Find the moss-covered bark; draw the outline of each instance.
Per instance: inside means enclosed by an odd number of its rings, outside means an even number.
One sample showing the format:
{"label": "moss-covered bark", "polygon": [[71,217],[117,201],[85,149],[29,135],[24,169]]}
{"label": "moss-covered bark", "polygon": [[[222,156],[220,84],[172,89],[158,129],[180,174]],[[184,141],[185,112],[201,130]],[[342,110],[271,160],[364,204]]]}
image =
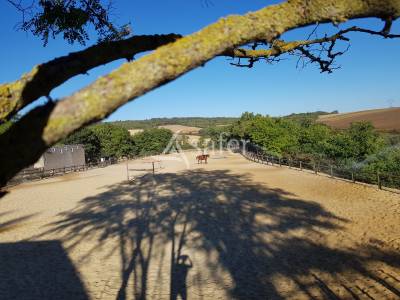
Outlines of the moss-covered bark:
{"label": "moss-covered bark", "polygon": [[0,164],[1,168],[0,177],[0,186],[25,166],[35,161],[45,149],[75,130],[87,124],[103,119],[123,104],[142,95],[147,92],[160,86],[205,63],[214,57],[243,44],[262,39],[271,41],[278,36],[288,30],[312,24],[326,22],[340,22],[350,19],[366,17],[397,18],[400,14],[400,0],[291,0],[281,4],[267,7],[258,11],[242,16],[231,16],[222,19],[198,32],[161,47],[152,53],[136,61],[124,64],[118,69],[99,79],[89,86],[72,95],[56,103],[54,107],[39,107],[21,119],[17,125],[0,138]]}
{"label": "moss-covered bark", "polygon": [[155,49],[161,46],[174,41],[182,36],[174,34],[168,35],[149,35],[137,36],[124,40],[99,44],[88,48],[82,51],[76,52],[53,60],[34,67],[31,71],[15,82],[0,85],[0,121],[11,117],[21,109],[39,98],[43,96],[48,96],[51,90],[77,75],[84,74],[92,68],[123,58],[130,59],[135,55],[139,53]]}

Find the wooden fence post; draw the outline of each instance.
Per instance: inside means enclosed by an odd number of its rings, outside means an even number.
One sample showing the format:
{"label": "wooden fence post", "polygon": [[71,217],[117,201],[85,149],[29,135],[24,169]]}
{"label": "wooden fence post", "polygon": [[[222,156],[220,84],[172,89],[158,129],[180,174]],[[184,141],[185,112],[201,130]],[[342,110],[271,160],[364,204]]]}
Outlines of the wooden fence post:
{"label": "wooden fence post", "polygon": [[382,184],[380,174],[378,170],[377,173],[377,180],[379,189],[382,189]]}
{"label": "wooden fence post", "polygon": [[317,175],[318,172],[317,171],[316,165],[314,162],[313,166],[315,174]]}
{"label": "wooden fence post", "polygon": [[282,166],[281,162],[281,158],[277,158],[279,159],[279,166],[281,167]]}
{"label": "wooden fence post", "polygon": [[355,182],[355,178],[353,170],[351,173],[352,181],[354,184]]}
{"label": "wooden fence post", "polygon": [[302,171],[302,161],[299,162],[300,166],[300,171]]}
{"label": "wooden fence post", "polygon": [[330,168],[330,172],[332,179],[334,177],[333,174],[333,168],[331,164]]}

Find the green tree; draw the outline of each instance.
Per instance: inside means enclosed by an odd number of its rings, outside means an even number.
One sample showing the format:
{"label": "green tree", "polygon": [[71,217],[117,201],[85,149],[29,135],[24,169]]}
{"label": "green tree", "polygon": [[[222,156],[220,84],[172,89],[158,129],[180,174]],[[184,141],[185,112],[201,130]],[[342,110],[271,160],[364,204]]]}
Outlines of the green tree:
{"label": "green tree", "polygon": [[393,146],[395,147],[390,147],[383,149],[379,152],[375,154],[370,156],[367,161],[363,166],[363,170],[370,171],[374,173],[377,171],[391,175],[397,179],[400,184],[400,146]]}
{"label": "green tree", "polygon": [[60,143],[67,144],[80,144],[84,145],[86,162],[95,162],[99,160],[101,152],[101,144],[100,140],[96,134],[95,134],[91,128],[86,127],[79,130],[68,137]]}
{"label": "green tree", "polygon": [[299,137],[298,135],[300,128],[299,124],[288,119],[273,118],[266,116],[256,115],[248,113],[245,113],[240,120],[236,124],[232,126],[232,136],[244,139],[248,139],[252,142],[262,147],[268,154],[279,156],[288,156],[292,157],[297,155],[299,147],[298,142]]}
{"label": "green tree", "polygon": [[331,161],[335,161],[339,164],[349,161],[353,161],[355,156],[354,150],[353,143],[350,136],[344,131],[339,131],[334,134],[329,138],[327,147],[325,151],[326,154]]}
{"label": "green tree", "polygon": [[322,124],[318,124],[312,121],[308,122],[301,122],[301,127],[299,135],[299,151],[300,155],[304,158],[310,159],[314,161],[323,159],[328,157],[329,146],[329,141],[331,137],[334,133],[328,126]]}
{"label": "green tree", "polygon": [[212,143],[217,148],[221,146],[224,147],[227,143],[231,135],[231,130],[230,126],[211,126],[201,130],[200,133],[204,138],[209,138],[211,144]]}
{"label": "green tree", "polygon": [[134,135],[133,139],[136,149],[136,154],[140,156],[159,154],[163,152],[169,144],[172,138],[173,138],[173,134],[170,130],[162,128],[154,128],[152,129],[148,129]]}
{"label": "green tree", "polygon": [[252,130],[253,122],[255,120],[255,116],[254,114],[249,112],[244,112],[246,113],[243,113],[238,121],[232,125],[231,129],[231,133],[233,137],[246,140],[250,139],[250,135],[249,135]]}
{"label": "green tree", "polygon": [[96,31],[98,35],[99,41],[106,41],[117,40],[125,36],[129,35],[130,31],[126,25],[120,28],[116,27],[113,23],[109,21],[109,8],[101,3],[102,1],[98,0],[84,1],[86,0],[63,1],[57,1],[41,0],[35,5],[33,1],[31,6],[25,7],[22,1],[7,0],[23,13],[23,21],[20,26],[20,29],[32,32],[32,34],[41,38],[46,46],[49,38],[54,38],[60,34],[70,43],[78,42],[83,45],[89,38],[88,27],[93,27]]}
{"label": "green tree", "polygon": [[91,127],[93,131],[96,135],[100,141],[101,145],[101,156],[108,157],[112,157],[119,158],[125,156],[131,157],[136,154],[134,142],[128,130],[124,128],[110,124],[106,123],[102,123]]}
{"label": "green tree", "polygon": [[378,152],[384,145],[384,140],[375,129],[373,125],[369,122],[356,122],[351,124],[350,128],[348,129],[347,133],[351,142],[350,145],[352,149],[350,151],[353,155],[356,160],[360,161],[366,159],[368,156]]}

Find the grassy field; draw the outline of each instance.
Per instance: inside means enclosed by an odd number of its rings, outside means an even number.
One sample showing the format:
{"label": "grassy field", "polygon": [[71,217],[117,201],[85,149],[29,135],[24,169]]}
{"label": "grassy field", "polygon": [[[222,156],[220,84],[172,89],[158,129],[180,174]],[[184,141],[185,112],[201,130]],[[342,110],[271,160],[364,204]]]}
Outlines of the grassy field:
{"label": "grassy field", "polygon": [[188,135],[198,135],[201,128],[199,127],[188,126],[180,125],[162,125],[157,127],[162,128],[163,128],[171,130],[174,133],[176,133]]}
{"label": "grassy field", "polygon": [[[186,295],[188,299],[400,299],[400,195],[373,187],[350,183],[291,169],[256,164],[245,159],[240,155],[225,152],[212,154],[207,165],[195,163],[195,152],[188,152],[187,163],[177,154],[153,158],[161,161],[152,176],[149,159],[135,161],[25,184],[12,188],[0,201],[0,299],[15,299],[22,296],[32,299],[175,299]],[[131,182],[126,182],[128,168]]]}
{"label": "grassy field", "polygon": [[352,122],[365,121],[369,121],[373,124],[376,129],[383,131],[396,131],[400,132],[400,108],[388,108],[386,109],[380,109],[338,114],[322,115],[319,116],[317,121],[323,123],[332,127],[341,129],[348,128]]}

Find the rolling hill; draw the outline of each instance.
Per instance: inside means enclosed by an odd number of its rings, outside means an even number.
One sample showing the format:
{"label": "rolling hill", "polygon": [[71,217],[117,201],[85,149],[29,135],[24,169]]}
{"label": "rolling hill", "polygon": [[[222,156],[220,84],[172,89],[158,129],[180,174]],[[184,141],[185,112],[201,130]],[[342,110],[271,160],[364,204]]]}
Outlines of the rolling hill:
{"label": "rolling hill", "polygon": [[173,133],[177,133],[193,135],[198,135],[201,128],[199,127],[186,126],[182,125],[178,125],[174,124],[176,125],[162,125],[157,127],[159,128],[163,128],[171,130]]}
{"label": "rolling hill", "polygon": [[231,124],[240,118],[234,117],[175,117],[173,118],[156,118],[144,120],[135,120],[115,121],[110,123],[123,127],[127,129],[145,129],[168,125],[180,125],[188,127],[194,127],[205,128],[211,126],[216,126],[227,125]]}
{"label": "rolling hill", "polygon": [[400,107],[394,108],[378,109],[362,111],[346,113],[324,115],[320,115],[316,121],[325,124],[334,128],[343,129],[349,127],[351,123],[355,122],[364,121],[369,121],[373,124],[375,128],[381,131],[400,131]]}

